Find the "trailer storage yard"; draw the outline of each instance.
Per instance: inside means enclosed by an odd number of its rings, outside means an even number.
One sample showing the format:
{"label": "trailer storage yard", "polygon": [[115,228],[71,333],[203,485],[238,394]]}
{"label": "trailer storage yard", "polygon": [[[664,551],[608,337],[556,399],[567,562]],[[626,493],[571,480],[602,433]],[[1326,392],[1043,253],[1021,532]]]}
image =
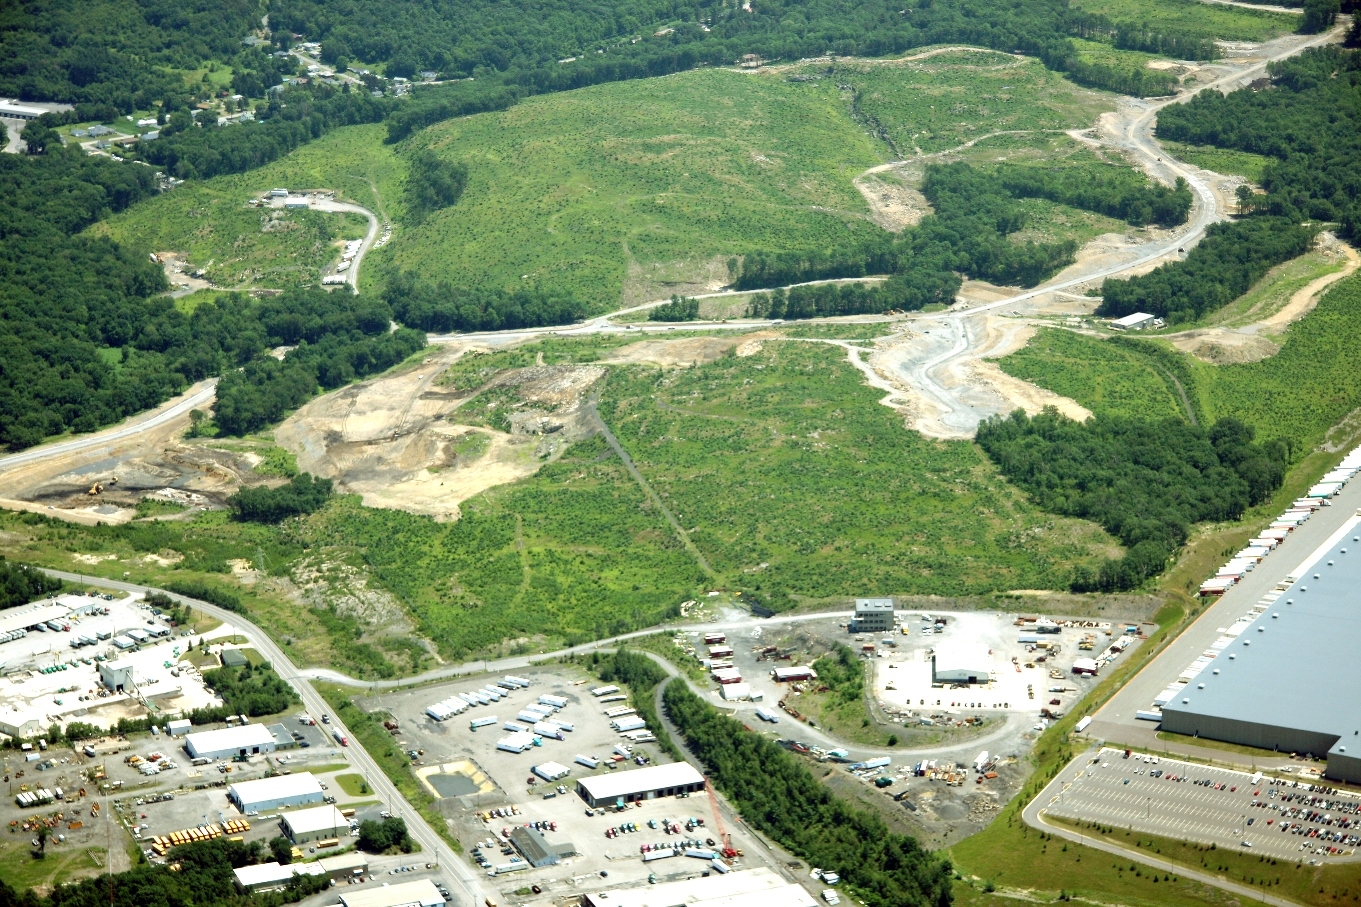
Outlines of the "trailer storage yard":
{"label": "trailer storage yard", "polygon": [[[180,662],[189,644],[137,597],[119,598],[78,595],[67,595],[6,612],[0,639],[0,733],[29,738],[52,725],[77,720],[100,727],[110,727],[121,718],[145,718],[149,701],[160,711],[171,714],[220,704],[192,665]],[[128,640],[126,649],[114,644],[118,640]],[[134,642],[129,634],[141,635],[142,642]]]}
{"label": "trailer storage yard", "polygon": [[[718,871],[712,864],[726,847],[708,794],[691,783],[697,775],[689,769],[680,797],[660,792],[680,788],[681,782],[663,784],[654,796],[617,810],[612,801],[593,809],[577,791],[583,778],[600,777],[616,787],[632,773],[668,761],[643,730],[620,731],[634,711],[618,690],[609,689],[568,667],[525,671],[523,687],[488,676],[357,700],[361,707],[386,713],[400,747],[417,754],[412,771],[438,800],[438,808],[469,853],[506,893],[537,884],[548,894],[579,893],[645,884],[650,875],[661,881]],[[741,828],[728,827],[732,857],[723,863],[724,871],[762,865],[758,847]]]}

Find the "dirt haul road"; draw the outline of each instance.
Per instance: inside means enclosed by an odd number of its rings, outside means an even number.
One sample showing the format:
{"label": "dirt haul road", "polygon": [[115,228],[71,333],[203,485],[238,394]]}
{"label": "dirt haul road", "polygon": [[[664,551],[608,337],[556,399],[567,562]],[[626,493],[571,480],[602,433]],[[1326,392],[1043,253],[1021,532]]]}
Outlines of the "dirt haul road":
{"label": "dirt haul road", "polygon": [[959,370],[986,355],[993,341],[985,327],[988,313],[1033,311],[1040,300],[1074,288],[1097,285],[1106,278],[1139,273],[1175,257],[1202,237],[1208,225],[1224,218],[1214,190],[1203,171],[1169,156],[1152,137],[1156,113],[1169,104],[1184,103],[1202,90],[1232,91],[1261,76],[1268,64],[1340,38],[1341,28],[1329,33],[1307,37],[1291,36],[1261,45],[1251,58],[1215,67],[1228,72],[1194,90],[1155,102],[1128,99],[1116,113],[1103,116],[1095,142],[1117,149],[1131,156],[1149,175],[1171,185],[1178,177],[1185,180],[1196,196],[1191,218],[1183,228],[1136,249],[1134,256],[1094,268],[1078,264],[1038,288],[947,313],[918,316],[908,322],[913,326],[929,324],[912,343],[898,343],[872,356],[873,367],[907,399],[915,428],[928,436],[944,438],[972,438],[981,420],[1004,411],[1008,401],[986,382],[963,380]]}

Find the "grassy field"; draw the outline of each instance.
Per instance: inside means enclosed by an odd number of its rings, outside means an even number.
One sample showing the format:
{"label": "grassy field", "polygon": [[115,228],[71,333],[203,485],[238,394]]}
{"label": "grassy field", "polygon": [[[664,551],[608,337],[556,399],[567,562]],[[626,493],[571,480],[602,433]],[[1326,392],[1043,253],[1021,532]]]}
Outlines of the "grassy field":
{"label": "grassy field", "polygon": [[204,267],[217,285],[278,287],[316,282],[321,268],[338,260],[337,240],[363,237],[367,222],[359,216],[306,211],[260,210],[246,206],[247,199],[279,186],[295,189],[328,188],[390,220],[403,215],[401,188],[407,162],[384,142],[380,125],[341,128],[273,163],[247,173],[224,176],[183,186],[151,199],[92,227],[93,231],[150,251],[181,251],[195,267]]}
{"label": "grassy field", "polygon": [[1178,158],[1196,166],[1219,173],[1242,176],[1250,182],[1260,183],[1264,167],[1272,162],[1271,158],[1247,152],[1216,148],[1212,146],[1194,146],[1160,139],[1160,144],[1171,154]]}
{"label": "grassy field", "polygon": [[[902,156],[947,150],[996,132],[1050,133],[1092,125],[1101,112],[1112,109],[1112,96],[1078,87],[1036,61],[990,51],[952,51],[912,61],[920,52],[909,53],[904,61],[839,62],[829,74],[827,65],[799,67],[800,75],[854,88],[855,111],[863,121],[877,126],[888,143]],[[1011,137],[1015,144],[1028,147],[1034,138]]]}
{"label": "grassy field", "polygon": [[527,100],[507,111],[448,121],[422,132],[417,139],[448,159],[468,164],[469,186],[457,207],[436,214],[392,248],[391,264],[469,284],[507,287],[538,285],[571,292],[600,309],[617,305],[631,264],[661,262],[707,264],[711,259],[754,250],[835,246],[857,231],[878,230],[864,219],[866,207],[850,179],[882,159],[881,149],[850,120],[848,107],[833,86],[721,71],[702,70],[660,79],[611,84]]}
{"label": "grassy field", "polygon": [[1072,39],[1078,57],[1082,62],[1093,65],[1102,65],[1126,71],[1146,68],[1150,62],[1164,58],[1157,55],[1138,51],[1118,49],[1109,44],[1077,38]]}
{"label": "grassy field", "polygon": [[1096,338],[1057,328],[1043,328],[1024,348],[999,360],[998,364],[1006,373],[1076,400],[1095,414],[1153,418],[1184,417],[1185,411],[1175,391],[1162,374],[1152,368],[1149,361],[1132,350]]}
{"label": "grassy field", "polygon": [[698,368],[665,373],[639,368],[612,371],[600,405],[602,414],[642,472],[722,579],[784,609],[798,600],[850,594],[853,590],[954,595],[1009,589],[1062,587],[1070,565],[1111,549],[1113,543],[1091,524],[1042,516],[1000,478],[972,443],[928,441],[903,429],[901,418],[883,406],[838,348],[816,344],[768,341],[758,353],[744,357],[731,356]]}
{"label": "grassy field", "polygon": [[1254,426],[1262,437],[1286,437],[1298,451],[1309,451],[1346,415],[1361,406],[1361,374],[1356,367],[1355,345],[1350,340],[1361,326],[1361,275],[1353,275],[1328,289],[1311,315],[1289,327],[1280,353],[1258,362],[1215,366],[1197,361],[1192,362],[1198,393],[1209,418],[1234,416]]}
{"label": "grassy field", "polygon": [[354,797],[369,795],[371,792],[368,787],[367,783],[361,775],[353,773],[348,773],[335,776],[334,780],[347,795]]}
{"label": "grassy field", "polygon": [[[105,847],[81,847],[65,846],[55,843],[56,831],[43,859],[33,859],[32,835],[18,832],[0,840],[0,880],[20,892],[33,888],[46,892],[63,883],[71,883],[100,874],[107,863]],[[120,839],[124,833],[119,829]]]}
{"label": "grassy field", "polygon": [[1205,37],[1225,40],[1259,42],[1295,31],[1299,21],[1295,15],[1205,3],[1195,0],[1075,0],[1074,6],[1084,11],[1105,16],[1114,21],[1131,23],[1157,31],[1191,37]]}
{"label": "grassy field", "polygon": [[[1361,887],[1361,865],[1354,863],[1334,863],[1323,865],[1308,865],[1301,861],[1292,861],[1186,842],[1155,835],[1134,833],[1129,830],[1065,820],[1062,824],[1088,837],[1109,842],[1130,850],[1155,854],[1158,858],[1212,875],[1218,878],[1254,887],[1263,893],[1308,905],[1332,905],[1354,902]],[[1127,876],[1137,873],[1148,876],[1151,871],[1145,868],[1132,869],[1119,863],[1117,871]]]}
{"label": "grassy field", "polygon": [[[1361,406],[1361,380],[1350,339],[1361,326],[1361,275],[1353,275],[1328,289],[1311,315],[1288,327],[1280,353],[1257,362],[1214,365],[1183,357],[1192,379],[1184,389],[1208,422],[1230,415],[1252,425],[1262,438],[1286,437],[1298,455],[1311,450],[1347,415]],[[1065,331],[1041,331],[1032,347],[998,361],[1002,369],[1072,398],[1094,410],[1158,417],[1169,413],[1166,375],[1150,357],[1141,367],[1140,358],[1097,338]],[[1271,306],[1273,299],[1316,274],[1316,264],[1307,256],[1293,269],[1288,264],[1270,284],[1261,283],[1227,311],[1242,311],[1244,306]]]}

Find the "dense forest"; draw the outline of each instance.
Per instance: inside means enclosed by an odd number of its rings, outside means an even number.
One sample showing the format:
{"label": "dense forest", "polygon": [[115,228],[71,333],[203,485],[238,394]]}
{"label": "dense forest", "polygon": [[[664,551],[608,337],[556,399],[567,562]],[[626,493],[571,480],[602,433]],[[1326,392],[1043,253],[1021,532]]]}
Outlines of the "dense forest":
{"label": "dense forest", "polygon": [[1028,222],[1022,199],[1040,198],[1122,219],[1131,224],[1170,226],[1184,222],[1193,201],[1188,187],[1181,181],[1173,188],[1161,186],[1126,168],[1103,166],[1048,168],[1022,166],[983,168],[959,163],[928,166],[922,190],[935,211],[899,236],[881,235],[833,250],[783,253],[751,253],[744,258],[735,286],[739,289],[756,289],[819,280],[856,278],[872,274],[894,274],[890,280],[871,288],[858,284],[794,288],[754,299],[750,313],[760,317],[802,318],[899,310],[918,310],[932,303],[950,303],[959,285],[958,272],[981,279],[1032,286],[1071,262],[1077,246],[1071,241],[1016,243],[1009,238]]}
{"label": "dense forest", "polygon": [[868,907],[948,907],[951,903],[951,865],[921,848],[915,839],[889,830],[882,818],[833,795],[793,754],[708,705],[680,682],[668,683],[663,695],[666,712],[684,736],[689,748],[707,768],[710,780],[731,800],[746,822],[810,865],[837,872],[845,883]]}
{"label": "dense forest", "polygon": [[1357,195],[1361,192],[1361,53],[1328,45],[1270,65],[1271,85],[1267,90],[1242,89],[1228,95],[1205,91],[1186,104],[1167,107],[1158,114],[1157,135],[1178,141],[1251,152],[1273,158],[1263,172],[1262,185],[1268,195],[1250,200],[1254,210],[1299,222],[1303,220],[1342,221],[1352,236],[1361,218]]}
{"label": "dense forest", "polygon": [[182,92],[185,79],[177,70],[194,69],[207,59],[231,59],[241,48],[241,41],[258,22],[258,4],[252,0],[21,0],[5,4],[0,12],[0,95],[28,100],[97,103],[111,106],[124,113],[146,108],[166,94]]}
{"label": "dense forest", "polygon": [[1285,441],[1255,442],[1253,429],[1233,419],[1222,419],[1207,430],[1175,419],[1159,422],[1109,417],[1077,422],[1048,409],[1033,418],[1018,410],[1006,418],[994,417],[979,426],[976,440],[1009,479],[1027,491],[1039,505],[1052,512],[1089,519],[1099,523],[1129,549],[1123,558],[1108,560],[1098,571],[1078,570],[1073,579],[1074,591],[1114,591],[1131,589],[1161,572],[1197,522],[1237,520],[1247,508],[1268,499],[1284,480],[1289,451]]}
{"label": "dense forest", "polygon": [[699,300],[689,297],[683,297],[674,294],[670,301],[647,312],[651,321],[676,322],[693,321],[699,319]]}
{"label": "dense forest", "polygon": [[62,585],[61,581],[47,574],[23,564],[17,564],[0,557],[0,609],[12,608],[26,604],[44,596],[58,592]]}
{"label": "dense forest", "polygon": [[1263,216],[1210,225],[1203,240],[1190,251],[1184,260],[1163,265],[1149,273],[1126,279],[1107,279],[1102,286],[1103,301],[1095,313],[1119,318],[1137,312],[1155,314],[1174,324],[1191,321],[1216,310],[1244,294],[1273,267],[1307,252],[1318,230],[1284,217]]}

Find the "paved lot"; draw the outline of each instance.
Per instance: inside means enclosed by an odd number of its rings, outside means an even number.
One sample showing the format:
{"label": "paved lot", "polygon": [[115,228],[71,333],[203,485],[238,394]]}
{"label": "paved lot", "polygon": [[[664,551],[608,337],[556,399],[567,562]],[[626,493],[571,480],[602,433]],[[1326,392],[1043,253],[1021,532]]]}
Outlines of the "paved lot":
{"label": "paved lot", "polygon": [[1361,797],[1322,786],[1263,777],[1259,774],[1206,767],[1137,753],[1126,759],[1123,750],[1106,748],[1077,757],[1037,798],[1043,815],[1100,823],[1172,838],[1307,862],[1357,861],[1356,846],[1361,843]]}
{"label": "paved lot", "polygon": [[[593,770],[573,762],[578,753],[606,760],[615,744],[628,742],[610,727],[605,711],[625,702],[600,703],[588,690],[601,683],[570,666],[521,670],[516,673],[533,681],[529,688],[511,693],[496,704],[477,707],[439,723],[424,714],[425,707],[460,692],[476,689],[497,678],[481,675],[446,684],[363,699],[365,708],[383,708],[397,719],[400,731],[395,739],[406,749],[425,750],[415,770],[472,763],[495,785],[493,790],[443,798],[438,805],[450,827],[470,852],[477,845],[490,865],[506,864],[504,833],[519,825],[538,821],[557,825],[544,833],[551,845],[570,841],[579,853],[556,865],[505,874],[488,879],[512,902],[509,892],[535,884],[556,895],[644,884],[652,872],[659,882],[696,875],[708,868],[705,861],[682,857],[643,863],[641,844],[670,844],[681,839],[718,840],[713,808],[706,794],[651,800],[619,812],[593,810],[592,817],[575,790],[578,777],[638,769],[631,760]],[[496,750],[496,741],[508,734],[502,723],[516,720],[517,711],[547,693],[567,698],[569,704],[556,716],[575,725],[564,741],[546,739],[520,755]],[[558,785],[530,779],[533,765],[554,760],[572,771],[559,782],[567,793],[558,793]],[[733,846],[752,856],[737,860],[734,869],[760,865],[755,849],[740,830],[732,827]],[[654,744],[630,745],[653,764],[669,761]],[[639,830],[606,838],[607,828],[632,822]],[[483,821],[485,811],[512,806],[518,813]],[[660,827],[664,819],[682,825],[682,833],[670,836]],[[495,716],[497,723],[474,730],[470,720]],[[690,817],[704,820],[704,827],[687,833],[683,827]]]}

